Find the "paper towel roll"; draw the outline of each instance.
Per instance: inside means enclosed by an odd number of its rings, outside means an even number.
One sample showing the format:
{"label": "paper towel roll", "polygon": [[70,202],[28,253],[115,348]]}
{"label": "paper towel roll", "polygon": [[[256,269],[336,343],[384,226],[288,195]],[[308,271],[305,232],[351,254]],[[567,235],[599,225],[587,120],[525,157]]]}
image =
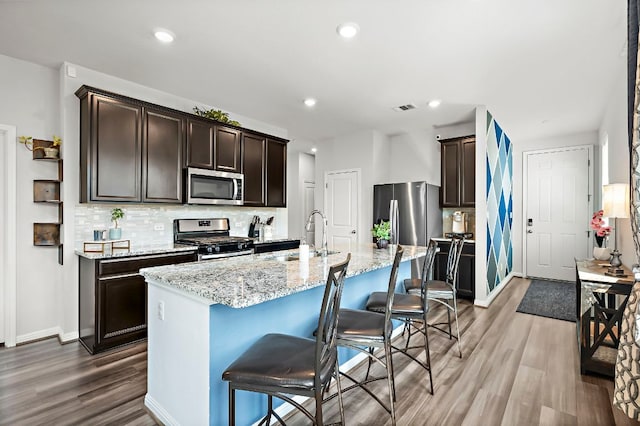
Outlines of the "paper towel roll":
{"label": "paper towel roll", "polygon": [[299,247],[299,260],[302,261],[308,261],[309,257],[309,245],[303,244],[302,243]]}

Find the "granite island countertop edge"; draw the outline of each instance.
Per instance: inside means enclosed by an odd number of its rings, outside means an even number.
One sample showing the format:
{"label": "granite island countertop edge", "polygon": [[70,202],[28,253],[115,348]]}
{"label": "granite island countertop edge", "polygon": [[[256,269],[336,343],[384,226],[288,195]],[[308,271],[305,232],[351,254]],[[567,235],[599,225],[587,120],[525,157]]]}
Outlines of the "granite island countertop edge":
{"label": "granite island countertop edge", "polygon": [[[348,253],[342,252],[325,257],[313,257],[306,261],[291,261],[277,260],[288,254],[296,253],[297,249],[278,252],[214,260],[146,268],[139,270],[148,283],[166,288],[208,305],[220,304],[235,308],[244,308],[307,290],[324,284],[330,266],[343,261]],[[380,250],[369,244],[359,246],[351,252],[352,257],[347,272],[347,278],[355,276],[392,265],[395,252],[395,246]],[[402,262],[424,256],[427,247],[405,246],[405,252]]]}

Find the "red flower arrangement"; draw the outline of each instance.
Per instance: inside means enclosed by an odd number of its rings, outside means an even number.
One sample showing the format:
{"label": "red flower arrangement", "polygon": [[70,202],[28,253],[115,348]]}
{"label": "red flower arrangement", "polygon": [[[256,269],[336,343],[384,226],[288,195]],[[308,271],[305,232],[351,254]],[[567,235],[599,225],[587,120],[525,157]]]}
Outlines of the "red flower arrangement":
{"label": "red flower arrangement", "polygon": [[604,220],[602,219],[603,215],[603,209],[593,213],[592,219],[590,223],[590,227],[596,232],[595,238],[598,245],[598,247],[602,247],[606,239],[611,232],[611,226],[606,226]]}

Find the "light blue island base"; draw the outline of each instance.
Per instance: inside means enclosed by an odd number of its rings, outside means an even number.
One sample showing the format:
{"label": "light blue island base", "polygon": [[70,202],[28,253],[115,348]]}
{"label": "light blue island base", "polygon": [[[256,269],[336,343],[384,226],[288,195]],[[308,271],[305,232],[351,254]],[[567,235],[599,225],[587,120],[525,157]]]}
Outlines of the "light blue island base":
{"label": "light blue island base", "polygon": [[[316,328],[323,291],[322,285],[242,308],[233,308],[183,291],[147,275],[149,312],[148,317],[148,386],[144,404],[164,423],[170,425],[228,425],[228,384],[220,379],[223,371],[256,340],[268,333],[283,333],[313,338],[313,332]],[[374,291],[386,291],[390,272],[390,265],[346,278],[341,307],[363,309],[370,293]],[[266,413],[266,395],[239,391],[236,400],[236,417],[238,425],[251,425]],[[398,284],[411,275],[409,259],[403,259],[398,276]],[[357,351],[340,349],[340,364],[344,364],[357,355]],[[273,401],[280,405],[280,400]]]}

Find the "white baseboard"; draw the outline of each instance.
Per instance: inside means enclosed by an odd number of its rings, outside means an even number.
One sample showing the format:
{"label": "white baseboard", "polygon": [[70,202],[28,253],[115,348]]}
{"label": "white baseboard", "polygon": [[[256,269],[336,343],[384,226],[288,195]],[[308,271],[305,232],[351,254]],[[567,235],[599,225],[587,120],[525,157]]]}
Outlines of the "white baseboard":
{"label": "white baseboard", "polygon": [[501,292],[504,289],[511,279],[517,277],[516,273],[512,272],[506,276],[504,280],[502,280],[494,290],[490,293],[486,299],[474,299],[474,305],[479,307],[488,308],[493,301]]}
{"label": "white baseboard", "polygon": [[25,334],[16,336],[16,344],[22,344],[55,336],[59,336],[62,331],[60,327],[51,327],[53,328],[45,329]]}
{"label": "white baseboard", "polygon": [[57,336],[60,342],[64,344],[79,339],[79,333],[75,331],[64,333],[61,327],[54,327],[46,329],[17,336],[16,337],[16,344],[24,344],[35,341],[56,336]]}
{"label": "white baseboard", "polygon": [[61,343],[67,343],[78,340],[79,338],[79,333],[76,331],[66,333],[62,333],[62,329],[60,335],[59,333],[59,338]]}
{"label": "white baseboard", "polygon": [[154,398],[147,393],[144,399],[144,404],[151,412],[163,425],[168,426],[180,426],[177,420],[174,419]]}

